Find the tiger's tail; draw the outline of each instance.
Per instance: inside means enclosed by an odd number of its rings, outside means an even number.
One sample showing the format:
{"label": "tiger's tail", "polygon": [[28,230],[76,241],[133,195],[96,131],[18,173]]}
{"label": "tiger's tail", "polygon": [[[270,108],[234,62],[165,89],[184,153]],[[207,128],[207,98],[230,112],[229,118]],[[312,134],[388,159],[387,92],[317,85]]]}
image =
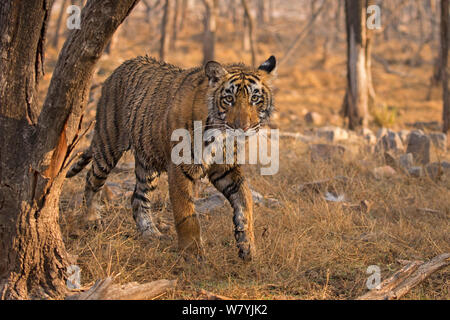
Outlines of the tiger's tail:
{"label": "tiger's tail", "polygon": [[93,154],[92,149],[91,147],[84,151],[80,158],[75,164],[71,166],[70,170],[66,173],[66,178],[70,178],[76,175],[84,169],[92,160]]}

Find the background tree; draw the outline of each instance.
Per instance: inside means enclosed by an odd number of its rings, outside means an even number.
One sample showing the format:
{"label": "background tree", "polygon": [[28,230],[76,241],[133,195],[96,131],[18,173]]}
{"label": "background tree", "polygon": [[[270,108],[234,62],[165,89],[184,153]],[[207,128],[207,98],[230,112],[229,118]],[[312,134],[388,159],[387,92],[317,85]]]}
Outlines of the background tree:
{"label": "background tree", "polygon": [[343,106],[343,112],[344,118],[348,118],[348,127],[353,130],[359,127],[367,125],[368,105],[368,87],[367,82],[368,78],[366,66],[366,48],[367,44],[366,21],[366,16],[367,0],[346,0],[345,3],[347,40],[347,88]]}
{"label": "background tree", "polygon": [[175,0],[174,3],[173,15],[172,20],[172,34],[170,43],[170,47],[173,51],[174,48],[175,50],[178,33],[178,31],[179,25],[178,25],[180,6],[179,0]]}
{"label": "background tree", "polygon": [[36,298],[62,296],[65,292],[66,268],[72,261],[64,246],[59,225],[59,198],[70,155],[80,137],[80,129],[90,83],[96,63],[114,32],[138,2],[138,0],[109,1],[103,0],[90,0],[82,12],[82,29],[72,31],[60,54],[43,106],[38,105],[37,91],[43,72],[45,36],[51,9],[51,1],[36,0],[32,1],[1,1],[0,6],[0,29],[2,36],[0,44],[0,82],[2,89],[0,93],[0,275],[0,296],[5,299],[12,298]]}
{"label": "background tree", "polygon": [[213,0],[203,0],[204,8],[204,17],[203,23],[204,27],[203,50],[203,64],[205,64],[209,61],[214,60],[215,55],[216,33],[216,28],[217,6],[217,1]]}
{"label": "background tree", "polygon": [[163,9],[163,13],[160,30],[161,30],[160,42],[160,46],[159,57],[161,61],[165,60],[165,57],[167,49],[169,43],[168,32],[168,25],[170,6],[170,2],[169,0],[165,0]]}
{"label": "background tree", "polygon": [[450,130],[450,100],[448,84],[448,48],[449,26],[449,0],[441,0],[441,67],[443,90],[443,132],[446,133]]}
{"label": "background tree", "polygon": [[59,41],[61,28],[62,24],[62,21],[65,13],[67,0],[63,0],[63,1],[61,4],[60,10],[57,21],[56,28],[52,42],[52,46],[55,48],[58,48]]}
{"label": "background tree", "polygon": [[[255,39],[254,22],[252,15],[249,8],[247,0],[241,0],[241,3],[243,7],[244,11],[244,27],[245,25],[244,35],[243,40],[244,38],[244,50],[248,50],[249,49],[251,54],[251,65],[254,66],[256,65]],[[249,47],[248,49],[247,47],[248,45]]]}

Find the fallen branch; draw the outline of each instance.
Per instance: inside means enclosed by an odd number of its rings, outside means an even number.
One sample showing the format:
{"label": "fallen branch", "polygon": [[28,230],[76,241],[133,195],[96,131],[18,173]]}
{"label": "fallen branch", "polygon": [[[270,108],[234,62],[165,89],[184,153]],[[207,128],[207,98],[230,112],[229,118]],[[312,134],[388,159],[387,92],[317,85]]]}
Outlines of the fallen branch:
{"label": "fallen branch", "polygon": [[198,292],[201,294],[206,296],[207,300],[232,300],[231,298],[224,296],[215,294],[211,292],[207,291],[203,289],[202,289]]}
{"label": "fallen branch", "polygon": [[427,262],[415,261],[409,263],[388,279],[387,279],[380,284],[380,289],[375,289],[357,298],[359,300],[394,300],[399,299],[408,293],[413,288],[422,282],[435,272],[450,265],[450,253],[444,253],[434,258]]}
{"label": "fallen branch", "polygon": [[113,284],[113,279],[110,277],[102,280],[98,280],[89,290],[77,294],[71,295],[66,298],[68,300],[150,300],[171,289],[175,288],[176,284],[176,280],[159,280],[142,284],[135,282],[128,283],[123,285],[117,284]]}

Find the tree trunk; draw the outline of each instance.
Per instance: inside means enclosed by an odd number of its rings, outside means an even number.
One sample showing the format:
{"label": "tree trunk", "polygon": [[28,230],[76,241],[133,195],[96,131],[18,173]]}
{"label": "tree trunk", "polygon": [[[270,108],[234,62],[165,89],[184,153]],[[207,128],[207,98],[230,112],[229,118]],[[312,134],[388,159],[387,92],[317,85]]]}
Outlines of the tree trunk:
{"label": "tree trunk", "polygon": [[62,22],[65,12],[67,0],[63,0],[61,4],[60,12],[59,13],[55,30],[54,39],[53,37],[52,45],[54,48],[58,48],[60,33]]}
{"label": "tree trunk", "polygon": [[161,30],[160,47],[159,56],[161,61],[164,61],[165,59],[168,44],[167,29],[169,12],[170,2],[169,0],[165,0],[163,11],[163,15],[161,23]]}
{"label": "tree trunk", "polygon": [[216,15],[217,5],[214,0],[203,0],[204,5],[205,9],[204,16],[204,28],[203,51],[203,64],[205,64],[209,61],[214,60],[215,54],[216,32]]}
{"label": "tree trunk", "polygon": [[441,65],[443,92],[443,132],[446,133],[450,130],[450,100],[448,82],[448,48],[449,26],[449,0],[441,0]]}
{"label": "tree trunk", "polygon": [[182,0],[181,9],[181,17],[180,21],[179,30],[180,32],[184,29],[186,16],[187,14],[188,1],[186,0]]}
{"label": "tree trunk", "polygon": [[172,34],[171,38],[170,47],[173,51],[174,50],[176,46],[177,37],[178,27],[179,7],[179,0],[175,0],[174,7],[174,11],[172,23]]}
{"label": "tree trunk", "polygon": [[244,14],[247,30],[247,38],[249,42],[250,48],[251,58],[251,62],[252,66],[256,66],[255,40],[254,29],[254,22],[248,6],[247,0],[241,0],[242,5],[244,10]]}
{"label": "tree trunk", "polygon": [[257,20],[259,25],[262,26],[264,25],[266,21],[265,16],[265,0],[258,0],[257,3]]}
{"label": "tree trunk", "polygon": [[268,0],[268,19],[270,24],[273,24],[274,16],[274,9],[273,0]]}
{"label": "tree trunk", "polygon": [[[365,57],[365,65],[367,77],[367,86],[368,90],[369,100],[373,105],[376,99],[376,95],[373,83],[372,72],[372,51],[374,39],[374,31],[366,28],[366,34]],[[370,6],[375,4],[375,0],[366,0],[366,9]],[[365,25],[364,23],[363,29]]]}
{"label": "tree trunk", "polygon": [[343,107],[343,111],[344,117],[349,119],[348,125],[351,130],[355,130],[359,127],[367,125],[368,97],[367,75],[366,62],[366,0],[345,0],[347,42],[347,89]]}
{"label": "tree trunk", "polygon": [[45,37],[52,1],[36,0],[32,1],[4,1],[0,3],[1,30],[0,62],[0,169],[0,298],[5,299],[18,299],[60,297],[65,294],[66,267],[73,262],[65,249],[59,225],[59,198],[66,171],[69,157],[78,140],[82,117],[87,100],[88,89],[96,64],[112,35],[139,0],[110,1],[90,0],[82,13],[83,29],[72,31],[61,52],[42,108],[38,107],[37,94],[39,80],[42,75]]}

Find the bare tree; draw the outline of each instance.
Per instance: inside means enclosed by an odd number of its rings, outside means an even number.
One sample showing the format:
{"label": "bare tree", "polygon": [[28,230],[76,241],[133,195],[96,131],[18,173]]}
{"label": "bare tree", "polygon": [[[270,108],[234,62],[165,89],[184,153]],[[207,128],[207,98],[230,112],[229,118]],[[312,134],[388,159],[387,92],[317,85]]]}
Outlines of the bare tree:
{"label": "bare tree", "polygon": [[353,130],[359,127],[367,125],[368,105],[368,94],[366,60],[366,49],[367,39],[365,23],[366,23],[366,0],[345,0],[346,23],[347,41],[347,88],[343,106],[343,112],[344,118],[348,118],[348,127]]}
{"label": "bare tree", "polygon": [[265,16],[265,9],[266,5],[265,4],[265,0],[257,0],[257,20],[259,25],[264,25],[266,21]]}
{"label": "bare tree", "polygon": [[214,0],[203,0],[204,5],[205,9],[203,22],[204,26],[203,52],[203,63],[205,64],[209,61],[214,60],[215,54],[216,30],[217,2]]}
{"label": "bare tree", "polygon": [[172,34],[170,44],[170,48],[175,50],[177,38],[178,34],[178,30],[179,10],[179,6],[180,8],[179,0],[175,0],[174,6],[174,10],[172,20]]}
{"label": "bare tree", "polygon": [[82,30],[72,31],[61,52],[43,106],[38,105],[37,93],[43,70],[45,35],[50,15],[51,1],[37,0],[33,1],[0,1],[0,31],[2,35],[0,46],[0,136],[0,296],[4,299],[58,297],[65,294],[66,267],[73,262],[64,245],[59,225],[59,197],[71,154],[81,135],[80,131],[82,116],[87,100],[88,91],[95,65],[113,33],[138,2],[138,0],[109,1],[103,0],[90,0],[82,12]]}
{"label": "bare tree", "polygon": [[[246,29],[245,34],[244,32],[244,37],[248,42],[250,47],[252,66],[255,66],[256,62],[255,44],[254,23],[253,18],[249,9],[248,3],[247,0],[241,0],[242,5],[244,10],[244,18]],[[244,45],[246,43],[244,39]]]}
{"label": "bare tree", "polygon": [[[369,102],[370,100],[373,104],[376,99],[376,95],[373,83],[372,70],[372,51],[374,39],[374,31],[370,29],[364,27],[365,25],[365,20],[363,26],[366,31],[365,57],[365,64],[367,79],[367,85],[369,97]],[[366,0],[366,6],[364,10],[370,6],[375,4],[375,0]]]}
{"label": "bare tree", "polygon": [[165,59],[168,43],[167,29],[168,23],[170,6],[170,2],[169,0],[165,0],[163,10],[163,18],[162,16],[161,26],[160,31],[161,29],[160,47],[159,56],[162,61]]}
{"label": "bare tree", "polygon": [[184,29],[186,17],[188,9],[188,1],[186,0],[182,0],[181,9],[181,14],[179,27],[179,31],[181,31]]}
{"label": "bare tree", "polygon": [[55,32],[52,42],[52,46],[55,48],[57,48],[59,43],[60,33],[62,22],[64,15],[66,7],[67,0],[62,0],[61,6],[57,21],[56,25]]}
{"label": "bare tree", "polygon": [[449,26],[449,0],[441,0],[441,66],[442,74],[443,96],[443,132],[446,133],[450,130],[450,100],[448,84],[448,48]]}

